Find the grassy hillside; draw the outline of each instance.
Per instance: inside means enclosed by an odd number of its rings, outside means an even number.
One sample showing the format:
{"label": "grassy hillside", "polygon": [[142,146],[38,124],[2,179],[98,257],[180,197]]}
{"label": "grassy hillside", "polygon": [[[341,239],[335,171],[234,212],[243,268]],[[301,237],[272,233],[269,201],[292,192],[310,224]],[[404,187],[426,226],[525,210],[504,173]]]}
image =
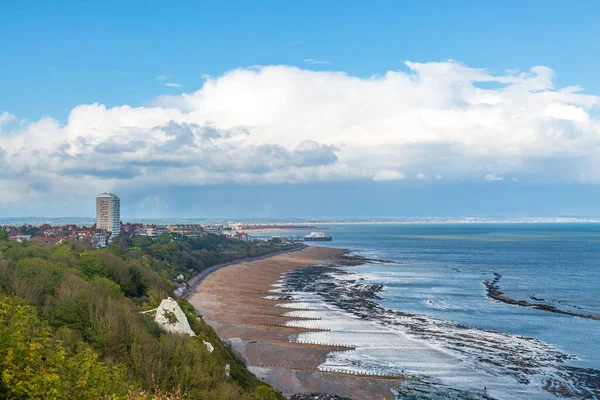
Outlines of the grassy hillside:
{"label": "grassy hillside", "polygon": [[[165,333],[150,317],[139,312],[156,306],[174,290],[168,278],[177,270],[190,268],[199,270],[224,258],[223,250],[243,246],[249,254],[251,247],[237,243],[218,243],[212,250],[202,252],[202,246],[213,245],[209,243],[174,242],[162,240],[133,247],[115,246],[107,250],[93,250],[75,243],[52,246],[0,242],[0,398],[19,399],[159,399],[280,399],[279,395],[249,372],[227,347],[222,344],[214,332],[185,300],[178,300],[197,336],[193,337]],[[194,259],[205,257],[206,263],[176,266],[179,258],[186,257],[186,252]],[[208,353],[203,339],[213,344],[215,351]],[[230,377],[225,376],[226,364],[230,364]],[[193,254],[195,245],[201,254]]]}

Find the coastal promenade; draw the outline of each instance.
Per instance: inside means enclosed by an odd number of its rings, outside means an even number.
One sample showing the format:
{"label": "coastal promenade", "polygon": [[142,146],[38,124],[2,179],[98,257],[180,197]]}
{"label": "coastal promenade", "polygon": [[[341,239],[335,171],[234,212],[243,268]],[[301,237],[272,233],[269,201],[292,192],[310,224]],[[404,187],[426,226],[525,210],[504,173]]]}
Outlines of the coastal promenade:
{"label": "coastal promenade", "polygon": [[310,246],[283,253],[262,256],[261,258],[215,266],[199,275],[194,282],[195,292],[187,298],[223,340],[228,341],[236,352],[243,357],[252,372],[287,396],[297,393],[318,392],[353,398],[374,400],[392,397],[390,390],[398,385],[403,378],[350,373],[333,369],[319,369],[330,353],[355,351],[351,345],[311,342],[299,339],[299,334],[323,331],[318,325],[319,318],[311,318],[303,314],[307,304],[299,304],[286,292],[273,291],[281,288],[286,275],[292,271],[310,266],[342,262],[341,257],[348,251],[324,247]]}

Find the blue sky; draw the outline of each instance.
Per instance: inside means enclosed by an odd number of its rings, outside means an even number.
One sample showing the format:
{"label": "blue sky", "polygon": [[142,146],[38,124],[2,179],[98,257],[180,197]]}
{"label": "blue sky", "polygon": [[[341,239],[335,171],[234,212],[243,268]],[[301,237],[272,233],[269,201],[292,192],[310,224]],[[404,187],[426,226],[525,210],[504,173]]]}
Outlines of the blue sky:
{"label": "blue sky", "polygon": [[[582,85],[590,93],[600,93],[597,71],[600,64],[600,52],[593,50],[598,47],[600,5],[599,1],[447,1],[400,2],[396,1],[316,1],[286,2],[265,0],[256,2],[240,1],[211,2],[117,1],[90,2],[64,1],[59,8],[54,2],[40,1],[8,2],[0,15],[0,72],[0,108],[25,118],[34,119],[49,115],[64,121],[73,107],[79,104],[98,102],[108,105],[143,104],[160,94],[198,89],[203,82],[203,74],[217,76],[225,71],[244,66],[278,64],[306,66],[306,58],[329,61],[328,65],[310,65],[312,69],[342,70],[350,74],[365,77],[400,68],[405,60],[424,62],[451,59],[497,71],[516,68],[525,70],[534,65],[548,65],[557,73],[557,86]],[[167,89],[153,78],[165,74],[184,87]]]}
{"label": "blue sky", "polygon": [[[60,2],[25,1],[3,4],[0,22],[0,157],[7,166],[0,179],[6,193],[0,197],[0,216],[93,214],[79,188],[121,191],[129,196],[132,215],[208,217],[215,213],[243,216],[340,215],[335,202],[316,202],[324,207],[295,207],[293,213],[280,205],[293,198],[309,202],[320,194],[334,200],[354,186],[359,192],[345,215],[394,215],[489,214],[599,214],[597,160],[600,156],[598,110],[600,52],[598,48],[600,1],[481,1],[363,2],[356,1],[250,2]],[[273,207],[241,206],[235,202],[260,188],[274,199]],[[405,190],[415,195],[415,204],[360,200],[370,191],[391,199]],[[186,193],[193,197],[212,192],[197,208],[181,205]],[[451,200],[449,206],[425,200],[444,194]],[[476,205],[460,200],[461,193],[480,200]],[[567,195],[547,197],[568,187]],[[427,127],[411,117],[416,115],[428,122]],[[561,95],[551,101],[542,92]],[[507,199],[502,205],[492,200],[499,197]],[[565,87],[580,86],[573,94]],[[147,116],[140,106],[151,107]],[[65,192],[73,201],[63,201]]]}

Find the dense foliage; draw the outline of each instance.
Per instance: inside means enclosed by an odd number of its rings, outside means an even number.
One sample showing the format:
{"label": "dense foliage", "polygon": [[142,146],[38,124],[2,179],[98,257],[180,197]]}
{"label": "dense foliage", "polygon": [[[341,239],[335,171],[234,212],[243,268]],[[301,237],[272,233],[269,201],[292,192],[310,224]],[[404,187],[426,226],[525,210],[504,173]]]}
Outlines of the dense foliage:
{"label": "dense foliage", "polygon": [[[185,240],[138,244],[134,249],[114,247],[104,250],[93,250],[77,243],[46,246],[36,244],[0,242],[0,398],[23,399],[96,399],[100,398],[129,399],[163,398],[222,399],[277,399],[281,397],[251,374],[229,349],[221,343],[214,332],[185,300],[178,301],[198,337],[165,333],[151,318],[139,311],[155,307],[172,292],[172,284],[165,277],[173,273],[179,260],[192,259],[184,266],[197,270],[207,265],[250,251],[248,244],[223,242],[213,238],[200,244]],[[215,351],[208,353],[203,339],[213,344]],[[225,364],[230,364],[230,377],[225,374]],[[156,271],[168,271],[163,277]]]}
{"label": "dense foliage", "polygon": [[252,257],[272,252],[287,247],[275,241],[251,242],[231,239],[223,235],[215,235],[211,234],[202,238],[189,238],[165,233],[156,239],[152,239],[146,236],[135,236],[129,241],[121,239],[115,244],[133,258],[139,258],[151,268],[160,273],[166,278],[172,278],[181,273],[187,278],[207,267],[232,260],[247,257]]}

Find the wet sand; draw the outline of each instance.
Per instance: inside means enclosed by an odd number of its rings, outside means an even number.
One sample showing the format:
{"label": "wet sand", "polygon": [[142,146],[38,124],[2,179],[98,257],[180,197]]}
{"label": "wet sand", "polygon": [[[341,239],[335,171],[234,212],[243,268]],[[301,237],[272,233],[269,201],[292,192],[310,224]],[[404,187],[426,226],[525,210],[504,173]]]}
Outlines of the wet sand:
{"label": "wet sand", "polygon": [[[292,342],[298,334],[316,330],[310,327],[310,319],[283,315],[300,307],[290,300],[264,298],[278,294],[271,292],[288,272],[311,265],[331,263],[347,252],[343,250],[320,247],[309,247],[302,250],[273,256],[265,259],[246,262],[225,267],[210,274],[196,287],[196,292],[189,300],[223,340],[228,340],[236,351],[243,356],[251,370],[258,376],[288,396],[296,393],[319,392],[360,399],[392,399],[390,389],[398,385],[401,380],[388,378],[350,375],[342,373],[318,371],[317,367],[324,362],[331,351],[352,351],[351,347],[296,343]],[[284,326],[288,321],[300,321],[304,327]]]}

